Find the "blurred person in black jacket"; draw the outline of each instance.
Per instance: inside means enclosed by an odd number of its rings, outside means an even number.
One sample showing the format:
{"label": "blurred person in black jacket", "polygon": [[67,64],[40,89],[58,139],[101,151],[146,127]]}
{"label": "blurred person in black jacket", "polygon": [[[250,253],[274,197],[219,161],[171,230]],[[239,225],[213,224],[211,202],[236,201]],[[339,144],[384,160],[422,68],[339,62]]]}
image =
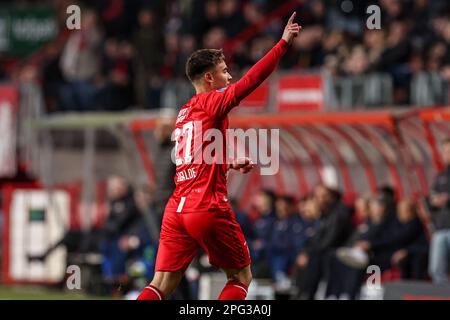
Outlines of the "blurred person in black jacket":
{"label": "blurred person in black jacket", "polygon": [[[338,257],[342,256],[342,253],[346,253],[346,249],[351,248],[356,242],[367,238],[371,227],[372,229],[375,223],[372,219],[370,208],[371,196],[369,195],[362,195],[355,200],[355,213],[356,227],[343,248],[339,248],[336,252],[336,254],[331,256],[329,263],[330,263],[330,275],[327,282],[327,286],[325,295],[326,299],[339,298],[346,295],[350,300],[355,298],[364,274],[360,266],[353,264],[350,266],[343,264]],[[368,256],[366,255],[356,257],[364,260],[361,262],[360,260],[356,261],[365,267],[368,262]]]}
{"label": "blurred person in black jacket", "polygon": [[164,56],[164,51],[160,49],[164,47],[163,34],[161,30],[162,25],[160,21],[162,17],[159,12],[155,12],[152,8],[144,7],[138,12],[137,17],[138,26],[133,34],[132,41],[136,51],[134,59],[135,81],[135,85],[136,99],[139,106],[145,109],[160,107],[160,93],[161,81],[159,78],[159,69],[163,62]]}
{"label": "blurred person in black jacket", "polygon": [[437,176],[430,192],[430,200],[432,207],[432,220],[434,231],[431,238],[429,262],[429,272],[434,283],[449,283],[449,272],[448,268],[450,259],[450,138],[447,138],[442,145],[442,156],[445,167]]}
{"label": "blurred person in black jacket", "polygon": [[405,234],[401,232],[397,233],[398,240],[403,238],[404,244],[399,243],[399,248],[395,251],[391,257],[391,264],[398,267],[401,270],[401,279],[410,279],[425,280],[427,276],[427,261],[429,245],[424,226],[419,217],[417,205],[412,199],[404,199],[399,203],[397,213],[397,220],[399,221],[401,229],[403,229]]}
{"label": "blurred person in black jacket", "polygon": [[276,217],[275,210],[275,204],[276,196],[271,190],[260,190],[253,198],[254,215],[255,217],[254,226],[255,238],[253,244],[253,251],[251,251],[251,256],[253,263],[252,270],[255,277],[270,277],[270,271],[267,264],[268,246],[273,228],[273,225]]}
{"label": "blurred person in black jacket", "polygon": [[124,242],[122,238],[126,233],[140,217],[140,212],[136,205],[132,188],[123,177],[117,176],[113,176],[108,179],[107,184],[109,207],[109,213],[106,219],[103,227],[101,231],[102,237],[100,244],[100,251],[103,256],[102,269],[102,273],[105,280],[113,282],[117,281],[125,274],[126,268],[125,264],[127,253],[121,249]]}
{"label": "blurred person in black jacket", "polygon": [[294,198],[289,196],[279,196],[275,203],[275,208],[276,216],[274,220],[271,235],[268,242],[268,262],[272,278],[278,282],[286,279],[295,260],[295,254],[296,250],[294,239],[294,227],[298,218],[294,211]]}
{"label": "blurred person in black jacket", "polygon": [[296,258],[304,249],[310,240],[314,235],[319,225],[320,213],[320,209],[318,204],[316,200],[312,197],[306,197],[297,202],[297,207],[298,211],[295,216],[295,219],[293,219],[292,230],[294,238],[295,254]]}
{"label": "blurred person in black jacket", "polygon": [[255,234],[254,227],[248,216],[248,213],[240,208],[239,209],[238,202],[236,199],[230,199],[230,205],[232,209],[233,212],[235,212],[236,220],[238,222],[241,227],[249,247],[252,252],[253,242],[255,238]]}
{"label": "blurred person in black jacket", "polygon": [[314,197],[319,205],[321,213],[318,227],[315,234],[297,258],[296,262],[298,267],[297,284],[299,290],[298,294],[300,299],[314,299],[318,287],[321,280],[328,278],[328,272],[329,260],[335,249],[342,245],[346,240],[351,232],[352,226],[350,210],[342,203],[340,193],[324,185],[320,184],[314,188]]}
{"label": "blurred person in black jacket", "polygon": [[153,278],[154,272],[154,266],[156,259],[156,253],[158,242],[151,238],[151,221],[149,221],[149,210],[151,195],[151,191],[147,184],[136,189],[134,193],[134,199],[138,210],[140,214],[130,225],[120,237],[118,241],[118,246],[120,251],[124,256],[124,261],[126,268],[126,275],[121,283],[124,293],[131,294],[136,296],[140,293],[140,288]]}

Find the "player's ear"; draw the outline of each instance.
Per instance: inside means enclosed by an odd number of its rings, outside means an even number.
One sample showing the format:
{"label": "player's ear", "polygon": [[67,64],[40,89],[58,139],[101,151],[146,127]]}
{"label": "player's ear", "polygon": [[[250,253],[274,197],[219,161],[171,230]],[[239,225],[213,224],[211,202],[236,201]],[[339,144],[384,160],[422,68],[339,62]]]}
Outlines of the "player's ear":
{"label": "player's ear", "polygon": [[211,72],[206,72],[204,75],[204,80],[208,83],[212,83],[214,79],[213,80],[213,76]]}

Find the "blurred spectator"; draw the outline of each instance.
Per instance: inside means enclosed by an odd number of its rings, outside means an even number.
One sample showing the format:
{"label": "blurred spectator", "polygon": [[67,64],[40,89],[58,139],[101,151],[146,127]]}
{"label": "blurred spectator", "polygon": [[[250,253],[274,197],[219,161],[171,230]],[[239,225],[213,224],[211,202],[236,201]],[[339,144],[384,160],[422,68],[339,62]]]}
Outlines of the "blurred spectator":
{"label": "blurred spectator", "polygon": [[266,190],[261,190],[253,197],[253,204],[254,210],[251,216],[250,216],[254,222],[255,240],[253,243],[253,252],[251,252],[253,264],[253,274],[257,277],[270,277],[270,272],[267,265],[268,246],[273,228],[273,224],[276,216],[275,211],[275,204],[276,196],[272,191]]}
{"label": "blurred spectator", "polygon": [[287,196],[279,196],[275,203],[275,210],[276,216],[273,222],[272,231],[268,241],[267,248],[268,256],[267,256],[272,278],[279,284],[288,278],[288,274],[295,260],[296,247],[293,227],[298,217],[294,212],[294,198]]}
{"label": "blurred spectator", "polygon": [[203,46],[206,48],[218,49],[222,49],[224,46],[226,39],[226,34],[224,29],[220,27],[214,27],[208,31],[203,38]]}
{"label": "blurred spectator", "polygon": [[369,194],[365,194],[360,196],[355,199],[355,210],[353,222],[356,227],[356,232],[360,229],[366,229],[367,225],[366,224],[369,218],[370,214],[370,199],[371,195]]}
{"label": "blurred spectator", "polygon": [[160,98],[159,93],[161,85],[159,78],[159,72],[163,59],[163,52],[161,49],[164,44],[161,29],[157,22],[157,18],[152,10],[144,8],[138,14],[138,29],[134,32],[133,39],[133,44],[136,52],[135,59],[135,77],[137,101],[139,106],[146,109],[160,106]]}
{"label": "blurred spectator", "polygon": [[410,25],[408,20],[402,19],[404,20],[394,20],[389,26],[385,49],[378,59],[374,64],[375,69],[381,71],[389,73],[393,77],[394,89],[394,102],[398,104],[408,103],[406,94],[408,89],[409,83],[404,78],[406,70],[405,70],[404,65],[408,60],[411,53],[411,46],[409,38]]}
{"label": "blurred spectator", "polygon": [[243,9],[243,14],[245,18],[247,24],[251,24],[250,25],[259,23],[264,17],[264,15],[260,7],[255,1],[250,1],[246,3],[245,2]]}
{"label": "blurred spectator", "polygon": [[290,266],[291,270],[291,276],[294,281],[298,281],[299,271],[296,262],[297,257],[302,253],[310,240],[315,234],[319,226],[320,210],[318,203],[313,197],[307,197],[300,200],[297,204],[297,211],[291,222],[292,235],[293,239],[291,240],[294,246],[293,251],[294,256]]}
{"label": "blurred spectator", "polygon": [[[100,244],[100,250],[103,256],[102,269],[102,273],[105,280],[111,284],[121,283],[126,271],[126,262],[128,254],[126,249],[135,247],[137,243],[135,238],[126,238],[127,233],[141,217],[141,215],[135,201],[132,188],[123,177],[117,176],[113,176],[108,179],[107,184],[109,207],[109,213],[104,224],[102,232],[103,238]],[[130,243],[127,241],[131,239]]]}
{"label": "blurred spectator", "polygon": [[[354,222],[356,227],[349,238],[342,247],[337,250],[335,254],[331,255],[329,263],[330,273],[327,283],[325,298],[332,299],[347,297],[349,299],[355,299],[359,290],[360,284],[364,276],[364,272],[362,269],[366,267],[368,263],[368,256],[362,250],[354,249],[346,249],[353,247],[355,243],[369,238],[370,232],[374,231],[374,225],[378,224],[380,220],[376,221],[371,213],[370,206],[371,199],[369,195],[365,195],[358,197],[355,201],[355,217]],[[351,255],[352,259],[346,257]],[[346,264],[341,261],[342,259]]]}
{"label": "blurred spectator", "polygon": [[276,196],[273,191],[267,189],[263,189],[258,191],[251,199],[251,207],[249,213],[250,220],[254,225],[261,218],[265,216],[270,216],[275,217],[275,204]]}
{"label": "blurred spectator", "polygon": [[321,42],[324,34],[324,28],[320,25],[315,25],[303,28],[299,35],[293,41],[291,50],[293,54],[288,54],[288,59],[296,59],[291,62],[291,65],[283,65],[284,68],[299,68],[303,69],[320,67],[324,61],[324,54]]}
{"label": "blurred spectator", "polygon": [[387,24],[391,23],[392,21],[403,17],[405,13],[404,9],[403,2],[399,0],[381,0],[380,2],[380,6],[383,11],[385,14],[383,17],[384,23]]}
{"label": "blurred spectator", "polygon": [[365,30],[363,37],[363,44],[367,51],[367,58],[369,63],[373,69],[377,68],[371,65],[374,64],[379,60],[381,56],[384,51],[386,43],[386,35],[385,30],[381,29],[379,30],[376,29],[372,30]]}
{"label": "blurred spectator", "polygon": [[390,267],[390,259],[392,252],[388,246],[387,250],[372,251],[370,256],[369,250],[371,246],[371,241],[382,241],[380,243],[393,236],[392,228],[395,217],[395,212],[392,205],[392,199],[388,191],[383,194],[381,192],[369,201],[367,198],[359,200],[364,207],[362,221],[350,237],[346,242],[343,247],[337,250],[335,255],[331,256],[329,263],[331,278],[328,279],[326,298],[337,298],[356,299],[365,274],[365,269],[369,263],[377,265],[383,271]]}
{"label": "blurred spectator", "polygon": [[392,214],[393,215],[396,211],[397,204],[396,203],[396,195],[395,191],[391,186],[387,185],[384,185],[377,188],[377,195],[381,196],[385,202],[386,208],[387,206],[387,212]]}
{"label": "blurred spectator", "polygon": [[365,49],[361,46],[356,46],[352,49],[350,54],[344,62],[343,68],[344,72],[348,75],[355,75],[355,76],[364,74],[368,70],[369,63]]}
{"label": "blurred spectator", "polygon": [[[402,279],[407,279],[426,280],[427,274],[428,242],[423,224],[420,220],[418,214],[417,204],[410,199],[404,199],[399,203],[397,213],[397,218],[403,230],[408,230],[409,234],[405,239],[405,242],[401,244],[393,254],[391,258],[391,262],[393,266],[397,266],[400,270]],[[402,233],[398,233],[397,237],[402,237]]]}
{"label": "blurred spectator", "polygon": [[132,13],[130,9],[132,9],[130,5],[132,5],[134,1],[116,0],[106,0],[100,2],[97,6],[99,7],[100,15],[104,25],[105,32],[107,37],[118,37],[129,36],[129,33],[132,26]]}
{"label": "blurred spectator", "polygon": [[243,15],[242,16],[242,11],[240,7],[240,1],[234,0],[220,0],[219,3],[221,15],[218,21],[218,25],[224,29],[227,36],[229,37],[233,37],[244,30],[247,26],[246,22]]}
{"label": "blurred spectator", "polygon": [[126,254],[124,263],[126,268],[125,271],[126,277],[120,285],[124,285],[123,291],[126,293],[135,289],[139,289],[146,285],[153,277],[157,246],[158,239],[152,239],[151,235],[151,225],[149,208],[150,204],[150,189],[145,185],[135,191],[133,196],[136,206],[140,215],[134,219],[130,225],[119,239],[118,244],[120,251]]}
{"label": "blurred spectator", "polygon": [[323,67],[331,76],[335,77],[340,75],[342,69],[341,65],[343,60],[349,51],[349,46],[348,39],[346,35],[343,31],[339,30],[334,30],[325,35],[323,41],[322,40],[324,58]]}
{"label": "blurred spectator", "polygon": [[390,268],[390,258],[394,249],[392,245],[393,239],[396,235],[397,230],[396,229],[397,225],[394,223],[396,216],[395,207],[392,205],[391,200],[388,195],[380,193],[375,198],[371,200],[370,204],[371,226],[368,231],[368,234],[354,243],[353,247],[358,248],[367,252],[371,251],[373,253],[372,264],[379,266],[382,271],[386,270]]}
{"label": "blurred spectator", "polygon": [[206,0],[205,3],[204,12],[205,16],[203,30],[210,30],[212,27],[217,25],[219,20],[220,15],[219,2],[216,0]]}
{"label": "blurred spectator", "polygon": [[230,205],[232,209],[232,210],[235,214],[236,220],[239,224],[241,227],[247,242],[249,248],[251,253],[253,250],[253,242],[255,238],[255,233],[253,225],[248,216],[247,212],[244,211],[238,208],[237,201],[234,199],[230,199]]}
{"label": "blurred spectator", "polygon": [[315,295],[320,282],[328,277],[328,272],[329,260],[335,249],[342,245],[348,237],[352,227],[351,217],[349,209],[343,204],[339,193],[323,185],[317,185],[314,190],[314,198],[317,202],[321,212],[320,216],[319,225],[316,232],[307,245],[297,258],[298,274],[297,283],[299,291],[299,298],[313,300]]}
{"label": "blurred spectator", "polygon": [[314,235],[319,225],[320,213],[320,209],[318,204],[316,200],[312,197],[307,197],[297,203],[297,215],[294,220],[292,228],[293,228],[294,237],[295,253],[296,257],[304,250],[309,241]]}
{"label": "blurred spectator", "polygon": [[325,25],[326,21],[326,8],[323,0],[313,0],[306,4],[305,8],[299,12],[300,14],[299,20],[302,21],[302,24],[309,25]]}
{"label": "blurred spectator", "polygon": [[97,92],[95,97],[97,106],[100,110],[102,109],[106,110],[109,106],[113,99],[112,94],[113,94],[111,86],[111,77],[112,73],[116,66],[119,59],[119,43],[118,39],[114,38],[109,38],[104,41],[101,60],[99,72],[96,76],[95,83]]}
{"label": "blurred spectator", "polygon": [[[177,114],[174,109],[161,109],[154,133],[156,141],[156,149],[153,151],[155,156],[154,161],[155,180],[156,184],[154,191],[152,205],[152,210],[154,215],[157,219],[157,230],[159,230],[162,220],[165,207],[175,187],[174,179],[175,179],[176,166],[174,160],[172,157],[173,141],[171,139],[171,135],[174,127]],[[159,232],[156,236],[159,240]]]}
{"label": "blurred spectator", "polygon": [[133,104],[133,93],[132,80],[133,76],[132,59],[134,53],[131,44],[126,41],[119,42],[116,38],[110,38],[105,43],[105,52],[101,66],[101,72],[97,79],[98,90],[96,96],[95,105],[97,109],[114,111],[123,110]]}
{"label": "blurred spectator", "polygon": [[70,35],[62,52],[60,63],[62,73],[66,82],[61,89],[61,106],[62,110],[73,111],[86,111],[94,108],[95,100],[95,92],[94,79],[99,70],[99,48],[101,40],[101,35],[100,30],[97,24],[97,17],[95,11],[88,9],[84,9],[81,29],[73,31]]}
{"label": "blurred spectator", "polygon": [[44,60],[42,63],[43,92],[47,111],[48,112],[58,111],[62,103],[60,93],[61,88],[64,86],[64,79],[59,66],[60,64],[60,49],[57,45],[53,43],[46,47],[45,52]]}
{"label": "blurred spectator", "polygon": [[183,78],[185,77],[185,68],[186,62],[191,54],[195,51],[197,47],[197,43],[195,37],[192,35],[188,34],[184,34],[183,36],[182,34],[180,41],[179,56],[177,60],[176,70],[175,72],[178,77]]}
{"label": "blurred spectator", "polygon": [[432,207],[432,222],[434,227],[434,231],[431,238],[429,265],[429,272],[433,282],[439,284],[448,283],[449,279],[449,269],[448,271],[450,252],[450,167],[450,139],[446,139],[442,145],[442,156],[445,167],[436,178],[430,193],[430,199]]}
{"label": "blurred spectator", "polygon": [[176,67],[178,59],[179,49],[180,44],[179,43],[179,34],[175,33],[166,34],[164,39],[165,45],[165,52],[161,72],[161,76],[166,80],[173,78],[176,78],[177,74],[176,73]]}

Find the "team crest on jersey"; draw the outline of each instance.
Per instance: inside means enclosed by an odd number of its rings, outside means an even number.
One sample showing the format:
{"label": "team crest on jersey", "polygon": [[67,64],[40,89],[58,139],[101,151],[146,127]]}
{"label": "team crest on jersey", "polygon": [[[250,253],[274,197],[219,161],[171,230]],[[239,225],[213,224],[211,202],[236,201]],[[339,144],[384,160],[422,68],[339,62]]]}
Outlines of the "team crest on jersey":
{"label": "team crest on jersey", "polygon": [[216,90],[216,92],[224,92],[227,88],[227,86]]}

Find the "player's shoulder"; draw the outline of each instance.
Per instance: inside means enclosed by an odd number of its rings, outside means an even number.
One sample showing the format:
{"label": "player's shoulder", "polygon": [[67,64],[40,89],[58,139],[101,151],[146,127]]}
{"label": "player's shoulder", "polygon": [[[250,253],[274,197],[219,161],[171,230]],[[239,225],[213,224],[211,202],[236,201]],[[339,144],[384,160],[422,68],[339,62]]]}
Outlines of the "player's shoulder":
{"label": "player's shoulder", "polygon": [[212,90],[207,93],[203,96],[202,97],[204,103],[205,101],[207,105],[212,103],[213,104],[222,103],[229,100],[233,98],[233,84],[224,87]]}
{"label": "player's shoulder", "polygon": [[179,109],[178,115],[177,119],[176,124],[182,123],[186,121],[194,120],[200,117],[201,117],[204,112],[203,109],[203,105],[205,105],[205,94],[201,93],[203,94],[198,94],[194,96]]}

